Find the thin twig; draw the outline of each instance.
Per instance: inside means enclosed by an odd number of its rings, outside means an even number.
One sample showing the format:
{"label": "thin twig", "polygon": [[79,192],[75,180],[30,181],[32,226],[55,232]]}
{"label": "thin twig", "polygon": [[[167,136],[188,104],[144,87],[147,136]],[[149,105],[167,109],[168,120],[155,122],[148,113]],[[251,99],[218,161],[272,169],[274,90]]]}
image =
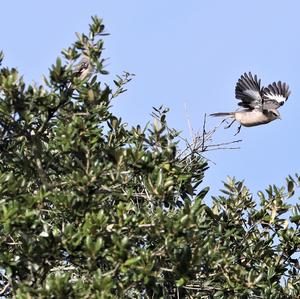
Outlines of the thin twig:
{"label": "thin twig", "polygon": [[209,151],[224,150],[236,150],[241,148],[239,147],[219,147],[217,148],[207,149],[206,151],[208,152]]}
{"label": "thin twig", "polygon": [[202,132],[202,151],[204,151],[204,146],[205,140],[206,128],[205,130],[206,124],[206,114],[205,112],[204,117]]}
{"label": "thin twig", "polygon": [[[235,150],[241,147],[233,147],[229,145],[241,142],[241,139],[222,143],[213,144],[213,137],[218,128],[224,123],[224,119],[217,125],[211,129],[207,130],[206,125],[207,127],[207,116],[205,112],[203,122],[202,128],[202,132],[197,132],[196,135],[193,131],[187,110],[187,106],[185,102],[185,107],[186,117],[188,125],[189,131],[192,140],[190,141],[186,138],[180,136],[176,136],[185,143],[185,149],[178,153],[177,158],[182,162],[187,160],[188,164],[192,163],[194,155],[202,156],[206,152],[214,150]],[[152,115],[156,121],[160,122],[160,118],[159,114],[153,113]],[[164,125],[169,132],[173,131],[164,123]],[[206,160],[215,164],[214,162],[205,157]]]}
{"label": "thin twig", "polygon": [[240,142],[243,140],[239,139],[241,140],[235,140],[230,142],[218,143],[220,144],[207,145],[206,148],[211,147],[217,147],[231,144]]}
{"label": "thin twig", "polygon": [[3,295],[6,291],[10,284],[8,282],[2,289],[1,291],[0,289],[0,295]]}
{"label": "thin twig", "polygon": [[155,227],[155,224],[141,224],[137,226],[140,228],[146,228],[151,227]]}
{"label": "thin twig", "polygon": [[57,266],[59,267],[55,267],[51,269],[50,268],[50,272],[65,271],[69,271],[78,269],[74,266]]}
{"label": "thin twig", "polygon": [[184,104],[185,114],[187,122],[190,135],[191,139],[192,138],[194,134],[193,135],[193,130],[191,124],[190,118],[188,113],[187,104],[185,101]]}

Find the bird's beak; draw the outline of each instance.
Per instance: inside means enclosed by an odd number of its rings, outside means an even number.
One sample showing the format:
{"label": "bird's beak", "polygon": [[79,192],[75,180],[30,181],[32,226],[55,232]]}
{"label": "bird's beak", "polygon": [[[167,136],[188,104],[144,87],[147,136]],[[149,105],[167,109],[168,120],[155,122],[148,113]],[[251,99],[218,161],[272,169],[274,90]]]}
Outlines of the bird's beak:
{"label": "bird's beak", "polygon": [[278,119],[282,120],[281,116],[278,116]]}

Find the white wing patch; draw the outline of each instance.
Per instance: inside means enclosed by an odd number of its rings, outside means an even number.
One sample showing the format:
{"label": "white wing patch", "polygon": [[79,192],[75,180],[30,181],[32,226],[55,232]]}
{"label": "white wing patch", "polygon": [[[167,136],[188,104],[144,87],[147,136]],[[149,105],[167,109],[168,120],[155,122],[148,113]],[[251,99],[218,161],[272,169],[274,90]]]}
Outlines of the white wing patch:
{"label": "white wing patch", "polygon": [[269,93],[271,94],[265,94],[265,100],[273,100],[277,101],[280,105],[286,101],[286,98],[282,95],[277,94],[273,94]]}
{"label": "white wing patch", "polygon": [[263,89],[263,96],[264,108],[271,109],[275,109],[283,105],[290,95],[291,91],[290,93],[289,87],[285,82],[278,81],[278,83],[274,82],[267,87]]}

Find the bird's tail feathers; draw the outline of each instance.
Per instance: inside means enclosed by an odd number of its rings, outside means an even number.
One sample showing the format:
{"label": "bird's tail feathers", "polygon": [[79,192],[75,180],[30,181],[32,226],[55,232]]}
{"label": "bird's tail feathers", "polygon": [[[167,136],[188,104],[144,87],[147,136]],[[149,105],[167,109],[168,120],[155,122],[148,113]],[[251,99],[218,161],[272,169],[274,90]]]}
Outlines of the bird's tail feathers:
{"label": "bird's tail feathers", "polygon": [[220,117],[233,116],[234,114],[234,112],[220,112],[218,113],[209,114],[211,115],[209,116]]}

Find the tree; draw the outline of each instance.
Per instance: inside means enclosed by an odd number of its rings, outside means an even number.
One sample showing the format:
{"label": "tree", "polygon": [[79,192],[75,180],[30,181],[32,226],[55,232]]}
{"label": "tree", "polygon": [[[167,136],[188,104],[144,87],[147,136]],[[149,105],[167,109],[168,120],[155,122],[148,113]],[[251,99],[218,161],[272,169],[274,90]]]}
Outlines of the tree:
{"label": "tree", "polygon": [[[144,128],[137,126],[130,128],[110,111],[113,100],[122,94],[133,75],[126,72],[114,81],[114,88],[101,83],[106,72],[102,55],[105,29],[101,19],[93,16],[88,35],[77,33],[77,41],[69,48],[62,51],[64,62],[58,57],[43,85],[26,85],[15,68],[1,68],[0,73],[0,258],[0,294],[5,297],[24,298],[298,298],[300,294],[299,262],[296,254],[300,244],[300,206],[288,203],[300,181],[298,176],[287,178],[287,188],[271,186],[256,199],[240,180],[230,179],[224,183],[223,196],[213,197],[212,206],[207,205],[204,200],[209,188],[201,185],[208,163],[202,154],[212,146],[207,144],[212,132],[203,132],[186,150],[180,151],[180,133],[166,124],[167,109],[161,107],[153,111],[154,122]],[[83,56],[89,60],[95,72],[89,76],[79,76],[72,65]],[[260,200],[260,207],[255,203]]]}

